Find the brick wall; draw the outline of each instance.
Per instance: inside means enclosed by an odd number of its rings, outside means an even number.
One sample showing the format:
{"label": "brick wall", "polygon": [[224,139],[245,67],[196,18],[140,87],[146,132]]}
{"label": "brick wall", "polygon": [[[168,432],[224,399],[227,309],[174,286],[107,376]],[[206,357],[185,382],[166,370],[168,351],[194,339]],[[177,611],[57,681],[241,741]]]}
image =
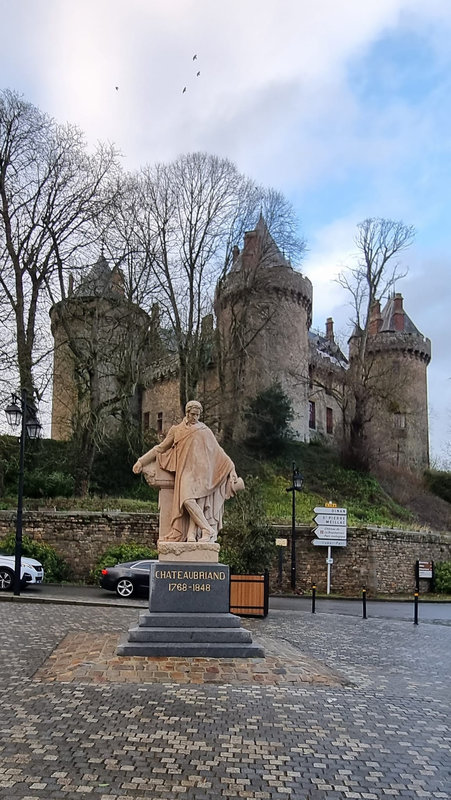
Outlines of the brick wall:
{"label": "brick wall", "polygon": [[[379,593],[395,594],[413,592],[415,588],[415,561],[451,561],[451,533],[411,532],[397,530],[349,528],[347,547],[332,549],[331,592],[355,597],[365,585],[369,596]],[[51,545],[71,566],[75,580],[85,580],[98,556],[111,545],[135,541],[155,548],[157,539],[158,521],[157,514],[100,512],[25,512],[23,522],[23,533]],[[297,591],[309,592],[314,582],[319,592],[325,592],[327,586],[326,547],[312,546],[313,533],[309,527],[298,527],[296,533]],[[290,590],[291,546],[291,529],[277,526],[276,536],[287,538],[288,546],[283,549],[283,580],[280,588],[277,559],[270,576],[270,591]],[[15,512],[0,511],[0,539],[15,527]],[[422,580],[421,591],[427,591],[429,582]]]}

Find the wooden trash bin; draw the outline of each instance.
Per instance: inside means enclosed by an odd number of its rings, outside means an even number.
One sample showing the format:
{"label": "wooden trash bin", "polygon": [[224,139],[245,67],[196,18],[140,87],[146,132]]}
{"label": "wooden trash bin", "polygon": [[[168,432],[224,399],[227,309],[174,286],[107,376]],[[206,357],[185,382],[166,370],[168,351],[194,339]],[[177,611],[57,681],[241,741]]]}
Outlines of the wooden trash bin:
{"label": "wooden trash bin", "polygon": [[269,591],[269,571],[262,574],[250,575],[230,575],[230,612],[241,616],[266,617],[268,613]]}

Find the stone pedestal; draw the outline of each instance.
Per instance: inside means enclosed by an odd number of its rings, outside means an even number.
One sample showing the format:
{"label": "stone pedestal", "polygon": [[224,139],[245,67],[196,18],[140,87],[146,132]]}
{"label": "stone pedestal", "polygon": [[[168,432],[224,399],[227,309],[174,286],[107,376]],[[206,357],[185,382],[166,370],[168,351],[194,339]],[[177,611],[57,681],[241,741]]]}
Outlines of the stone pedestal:
{"label": "stone pedestal", "polygon": [[187,562],[210,563],[218,563],[220,546],[216,543],[212,542],[176,542],[163,540],[159,539],[157,545],[160,562],[169,563]]}
{"label": "stone pedestal", "polygon": [[151,565],[149,601],[149,613],[141,615],[137,626],[129,629],[127,641],[118,645],[118,655],[216,657],[264,657],[264,649],[253,643],[250,632],[243,628],[239,617],[229,612],[229,569],[227,565],[204,562],[183,562],[171,563],[159,562]]}

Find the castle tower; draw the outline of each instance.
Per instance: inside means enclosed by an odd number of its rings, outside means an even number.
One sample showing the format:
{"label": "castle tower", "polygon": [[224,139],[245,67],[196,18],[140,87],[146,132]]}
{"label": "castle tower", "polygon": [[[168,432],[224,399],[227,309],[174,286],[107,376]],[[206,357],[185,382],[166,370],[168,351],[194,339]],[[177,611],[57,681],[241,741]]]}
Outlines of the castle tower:
{"label": "castle tower", "polygon": [[382,311],[378,302],[372,307],[366,356],[378,384],[373,415],[367,427],[367,440],[371,463],[375,465],[381,462],[417,471],[427,468],[429,464],[427,386],[427,367],[431,358],[431,343],[416,327],[403,308],[403,296],[398,293],[389,299]]}
{"label": "castle tower", "polygon": [[309,440],[308,412],[309,353],[308,332],[311,323],[312,285],[308,279],[293,269],[270,235],[264,220],[261,216],[255,230],[245,233],[243,252],[234,247],[234,259],[231,271],[217,287],[215,305],[219,339],[220,361],[219,365],[222,407],[222,426],[226,435],[238,439],[244,432],[243,410],[251,399],[277,381],[292,402],[294,414],[292,426],[298,439]]}
{"label": "castle tower", "polygon": [[146,351],[149,322],[148,315],[125,297],[123,276],[118,268],[110,269],[103,253],[91,270],[74,291],[71,279],[68,297],[53,306],[50,311],[51,328],[54,339],[54,357],[52,411],[52,439],[68,440],[73,434],[76,420],[94,409],[98,418],[100,408],[102,419],[98,420],[104,430],[111,434],[119,428],[121,415],[126,407],[129,414],[139,419],[138,383]]}

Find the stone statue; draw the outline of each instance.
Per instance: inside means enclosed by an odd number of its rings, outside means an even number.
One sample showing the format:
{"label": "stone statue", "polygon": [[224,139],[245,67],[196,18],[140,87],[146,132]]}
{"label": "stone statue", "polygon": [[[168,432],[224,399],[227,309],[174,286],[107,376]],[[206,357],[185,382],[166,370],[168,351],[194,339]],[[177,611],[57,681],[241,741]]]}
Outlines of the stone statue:
{"label": "stone statue", "polygon": [[234,465],[217,441],[213,433],[199,418],[202,412],[202,405],[196,401],[189,401],[185,408],[185,417],[180,424],[172,426],[164,440],[138,459],[132,469],[135,474],[143,473],[151,485],[164,486],[155,479],[155,471],[174,474],[173,493],[170,520],[166,530],[162,530],[160,518],[160,539],[176,542],[215,542],[222,525],[223,502],[245,487],[242,479],[237,477]]}

